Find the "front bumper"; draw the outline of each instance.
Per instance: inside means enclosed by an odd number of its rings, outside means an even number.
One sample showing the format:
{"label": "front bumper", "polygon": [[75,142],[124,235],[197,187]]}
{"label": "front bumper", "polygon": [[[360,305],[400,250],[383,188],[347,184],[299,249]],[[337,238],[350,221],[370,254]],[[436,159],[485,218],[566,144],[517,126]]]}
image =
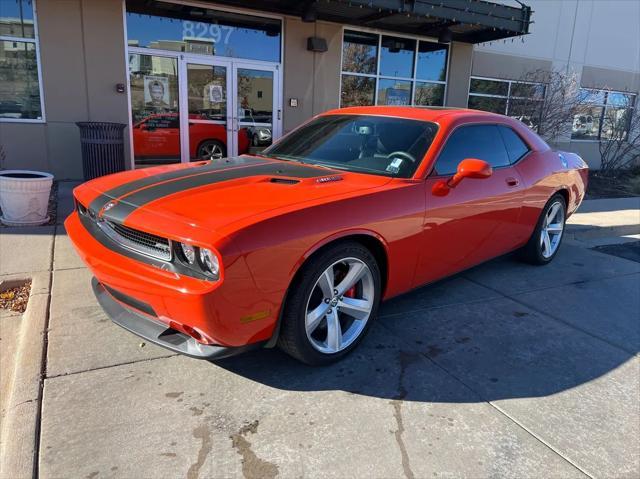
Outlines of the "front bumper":
{"label": "front bumper", "polygon": [[[139,315],[161,324],[164,329],[168,328],[191,337],[201,344],[227,348],[241,348],[268,340],[272,337],[276,321],[275,316],[252,321],[242,320],[260,310],[276,310],[275,305],[249,292],[249,275],[244,267],[247,263],[237,260],[228,271],[226,280],[213,282],[199,279],[154,266],[147,261],[138,260],[116,251],[96,238],[83,224],[78,213],[74,212],[64,221],[68,236],[77,252],[96,278],[110,293],[111,299],[123,304],[128,309],[133,309]],[[247,301],[247,297],[253,297],[253,301]],[[128,300],[122,301],[123,294]]]}
{"label": "front bumper", "polygon": [[253,349],[261,347],[263,343],[255,343],[239,347],[225,347],[217,345],[203,344],[198,342],[193,338],[148,317],[132,309],[127,308],[124,304],[116,300],[98,280],[94,277],[92,281],[93,290],[100,305],[113,322],[142,338],[152,343],[181,354],[200,359],[219,359],[235,355]]}

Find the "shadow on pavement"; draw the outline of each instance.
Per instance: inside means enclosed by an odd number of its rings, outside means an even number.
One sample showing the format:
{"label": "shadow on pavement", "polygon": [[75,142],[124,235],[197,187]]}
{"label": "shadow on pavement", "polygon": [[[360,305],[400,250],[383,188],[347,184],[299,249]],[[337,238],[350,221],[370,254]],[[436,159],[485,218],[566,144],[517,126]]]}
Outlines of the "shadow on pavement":
{"label": "shadow on pavement", "polygon": [[[507,297],[460,277],[420,289],[384,304],[380,314],[363,343],[346,359],[329,367],[313,368],[301,364],[277,350],[263,350],[217,362],[216,365],[254,381],[279,389],[297,391],[340,390],[373,397],[430,402],[471,402],[549,396],[588,383],[609,373],[633,358],[637,351],[640,326],[640,275],[633,273],[624,277],[593,281],[610,303],[574,308],[586,319],[567,317],[563,311],[545,313],[535,305],[540,302],[564,301],[570,311],[572,301],[588,301],[589,296],[599,303],[601,298],[580,282],[563,287],[572,289],[555,296],[559,287],[531,293]],[[512,259],[504,258],[472,270],[473,275],[490,275],[501,268],[517,268]],[[622,339],[598,335],[598,327],[629,329]],[[472,298],[465,303],[437,305],[444,290],[453,298],[465,296]],[[414,310],[411,305],[427,305],[434,304],[428,309]],[[601,314],[602,308],[611,310],[609,315]],[[574,260],[569,254],[565,260]]]}

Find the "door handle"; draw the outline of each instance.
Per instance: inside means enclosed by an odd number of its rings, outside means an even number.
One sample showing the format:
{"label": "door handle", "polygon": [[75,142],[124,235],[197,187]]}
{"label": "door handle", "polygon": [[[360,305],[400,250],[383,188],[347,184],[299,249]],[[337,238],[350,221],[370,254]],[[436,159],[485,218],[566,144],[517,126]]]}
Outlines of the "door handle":
{"label": "door handle", "polygon": [[508,186],[513,187],[514,187],[518,186],[520,182],[519,181],[517,178],[510,177],[505,180]]}

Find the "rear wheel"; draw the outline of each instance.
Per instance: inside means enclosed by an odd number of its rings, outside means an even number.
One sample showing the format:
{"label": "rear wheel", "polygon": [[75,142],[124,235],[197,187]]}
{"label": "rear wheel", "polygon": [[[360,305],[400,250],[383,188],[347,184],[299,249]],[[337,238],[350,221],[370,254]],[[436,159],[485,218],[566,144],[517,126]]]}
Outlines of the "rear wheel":
{"label": "rear wheel", "polygon": [[542,212],[535,229],[528,243],[521,251],[521,256],[523,260],[529,263],[537,265],[542,265],[547,264],[553,260],[559,249],[562,239],[564,231],[566,218],[566,203],[564,197],[560,194],[556,194],[548,202]]}
{"label": "rear wheel", "polygon": [[380,271],[376,261],[370,251],[359,243],[351,242],[337,244],[313,258],[305,265],[289,293],[283,314],[281,331],[278,344],[286,352],[300,361],[312,365],[324,365],[338,360],[354,349],[367,332],[378,308],[381,288]]}
{"label": "rear wheel", "polygon": [[207,140],[202,142],[198,148],[197,156],[199,160],[215,160],[220,159],[226,157],[226,149],[225,145],[220,142],[216,140]]}

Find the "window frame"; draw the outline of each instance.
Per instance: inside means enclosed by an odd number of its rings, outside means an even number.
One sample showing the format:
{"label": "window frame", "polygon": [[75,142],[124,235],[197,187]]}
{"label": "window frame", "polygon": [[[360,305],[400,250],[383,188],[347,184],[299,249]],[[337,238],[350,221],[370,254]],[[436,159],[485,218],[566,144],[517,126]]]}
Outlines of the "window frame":
{"label": "window frame", "polygon": [[[602,108],[602,112],[599,118],[597,137],[592,139],[588,138],[574,138],[572,133],[570,140],[572,142],[597,143],[604,141],[610,141],[606,137],[603,141],[602,134],[603,121],[606,114],[607,108],[616,108],[615,105],[610,106],[608,102],[609,94],[619,94],[631,96],[633,99],[632,105],[625,108],[626,110],[630,110],[629,124],[631,124],[634,114],[637,114],[638,102],[639,93],[616,90],[609,90],[598,88],[584,87],[580,86],[578,93],[579,96],[583,90],[602,93],[604,94],[604,98],[602,102],[585,102],[583,106],[598,108]],[[628,131],[624,141],[627,141],[630,131]]]}
{"label": "window frame", "polygon": [[[510,168],[514,167],[528,157],[534,151],[530,143],[515,129],[507,123],[491,121],[472,121],[457,125],[449,131],[447,135],[443,140],[442,145],[438,151],[436,156],[425,178],[429,179],[434,178],[434,179],[451,178],[452,175],[448,174],[436,174],[436,165],[447,144],[455,132],[461,128],[473,126],[494,126],[498,127],[502,126],[512,129],[528,148],[527,154],[525,154],[515,162],[508,165],[497,167],[492,167],[493,170],[499,169]],[[508,158],[509,157],[507,148],[503,138],[500,136]]]}
{"label": "window frame", "polygon": [[[426,80],[417,77],[417,65],[420,41],[437,44],[441,44],[435,37],[413,35],[409,34],[399,34],[385,30],[362,27],[343,25],[341,34],[340,69],[338,90],[339,108],[347,108],[342,103],[342,92],[343,76],[347,75],[370,78],[374,80],[375,84],[374,89],[374,101],[373,105],[378,106],[379,84],[381,80],[388,80],[407,81],[411,82],[410,98],[410,102],[407,106],[422,108],[428,108],[430,105],[415,105],[415,99],[416,87],[417,83],[426,83],[431,84],[444,85],[443,98],[443,102],[441,106],[446,106],[447,102],[448,82],[450,70],[451,44],[442,44],[446,46],[447,54],[445,69],[445,80]],[[376,72],[371,74],[343,71],[344,41],[345,32],[346,30],[377,35],[378,39],[377,45],[376,66]],[[415,40],[414,56],[412,69],[413,77],[396,77],[380,74],[380,67],[383,36],[386,36],[410,40]]]}
{"label": "window frame", "polygon": [[[539,100],[542,104],[546,97],[546,84],[542,82],[525,81],[519,80],[504,79],[492,77],[487,77],[471,75],[469,78],[468,97],[467,102],[467,108],[469,108],[470,97],[492,98],[503,99],[505,100],[505,113],[499,113],[505,116],[509,116],[508,114],[511,100],[521,100],[536,101],[533,97],[513,96],[511,94],[513,84],[520,84],[537,85],[545,87],[543,97]],[[471,93],[471,84],[472,80],[480,80],[493,81],[507,83],[508,87],[506,95],[491,94],[483,93]],[[538,126],[535,131],[538,132],[539,123],[538,121]]]}
{"label": "window frame", "polygon": [[0,117],[0,123],[29,123],[42,124],[46,123],[46,119],[42,70],[39,35],[37,9],[37,0],[32,0],[33,12],[33,18],[34,38],[28,38],[0,35],[0,41],[18,42],[35,44],[36,62],[38,76],[39,96],[40,100],[41,118],[6,118]]}

